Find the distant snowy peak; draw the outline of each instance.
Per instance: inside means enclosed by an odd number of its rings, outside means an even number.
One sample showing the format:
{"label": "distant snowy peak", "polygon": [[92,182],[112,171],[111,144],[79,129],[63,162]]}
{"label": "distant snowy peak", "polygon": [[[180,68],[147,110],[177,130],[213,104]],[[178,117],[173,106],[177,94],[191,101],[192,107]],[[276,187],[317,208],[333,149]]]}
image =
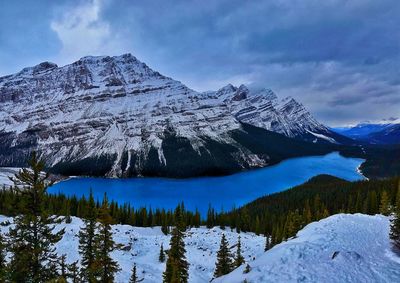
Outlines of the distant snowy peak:
{"label": "distant snowy peak", "polygon": [[[246,142],[232,139],[233,131],[242,131],[243,123],[289,137],[312,142],[341,142],[336,135],[314,119],[304,106],[292,98],[279,100],[272,90],[261,88],[257,89],[243,85],[237,87],[230,84],[216,91],[199,93],[176,81],[153,70],[129,53],[119,56],[86,56],[71,64],[60,67],[47,61],[25,69],[18,73],[0,78],[0,134],[4,138],[0,142],[0,165],[12,166],[34,149],[38,150],[51,166],[68,167],[65,163],[74,164],[74,168],[79,168],[76,163],[88,164],[99,159],[113,168],[100,173],[113,176],[143,174],[154,169],[155,161],[160,166],[170,166],[164,153],[185,148],[197,157],[213,155],[210,145],[221,155],[221,160],[211,157],[218,168],[223,164],[222,159],[227,154],[236,160],[235,168],[261,167],[270,163],[270,156],[264,153],[255,154]],[[229,152],[222,153],[217,144]],[[144,169],[151,159],[152,165]],[[174,142],[167,146],[173,137]]]}
{"label": "distant snowy peak", "polygon": [[340,134],[354,139],[373,144],[400,144],[400,119],[396,118],[390,118],[372,122],[363,122],[353,126],[334,128],[333,130]]}

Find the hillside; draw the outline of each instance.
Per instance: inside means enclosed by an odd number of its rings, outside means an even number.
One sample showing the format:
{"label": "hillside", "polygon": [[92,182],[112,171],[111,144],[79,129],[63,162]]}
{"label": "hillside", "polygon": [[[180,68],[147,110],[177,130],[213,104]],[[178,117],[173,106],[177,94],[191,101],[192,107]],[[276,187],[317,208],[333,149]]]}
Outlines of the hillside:
{"label": "hillside", "polygon": [[243,274],[244,266],[223,277],[212,282],[221,283],[242,283],[246,279],[248,283],[289,282],[336,282],[340,283],[351,282],[400,282],[400,257],[392,252],[388,236],[389,230],[389,218],[380,215],[370,216],[359,214],[338,214],[308,225],[298,233],[296,237],[274,247],[254,261],[249,263],[251,270],[248,274]]}
{"label": "hillside", "polygon": [[[248,283],[285,282],[394,282],[400,281],[400,258],[391,251],[388,236],[389,222],[388,218],[380,215],[372,216],[360,214],[338,214],[308,225],[302,230],[297,233],[297,237],[277,245],[270,250],[264,253],[265,238],[251,233],[240,233],[242,241],[242,249],[246,262],[252,267],[249,274],[243,274],[244,265],[226,276],[213,280],[215,282],[241,283],[246,279]],[[112,258],[117,260],[122,270],[116,274],[116,282],[128,282],[133,263],[137,264],[139,278],[148,283],[161,282],[161,277],[166,265],[157,261],[161,243],[168,250],[170,235],[166,236],[161,232],[160,227],[146,228],[127,225],[112,225],[113,236],[117,244],[121,244],[121,249],[112,253]],[[227,229],[223,230],[216,228],[208,229],[204,227],[189,229],[185,240],[187,252],[186,256],[190,264],[189,275],[189,283],[201,283],[210,281],[214,272],[216,256],[222,234],[226,235],[231,251],[234,252],[238,234]],[[59,224],[57,229],[65,228],[66,233],[56,247],[59,255],[66,254],[67,262],[71,263],[80,259],[78,251],[78,235],[79,227],[83,225],[81,219],[72,216],[72,223],[68,224],[63,223]],[[0,227],[2,233],[7,232],[10,225],[3,224],[8,221],[12,222],[12,218],[1,216],[0,222],[3,223]]]}
{"label": "hillside", "polygon": [[[112,225],[114,239],[116,243],[121,245],[121,249],[112,253],[112,258],[118,262],[122,270],[116,274],[116,283],[128,283],[133,263],[137,264],[139,279],[144,279],[143,282],[154,283],[158,283],[162,281],[162,274],[165,269],[165,264],[158,261],[160,246],[162,243],[166,251],[168,249],[171,236],[162,234],[160,227],[136,227],[128,225]],[[201,283],[210,281],[214,272],[216,257],[222,233],[225,234],[233,251],[238,239],[238,235],[236,232],[224,231],[218,228],[209,229],[205,228],[192,228],[187,231],[185,240],[187,253],[185,254],[190,265],[189,273],[191,282]],[[57,226],[57,229],[65,228],[65,233],[62,239],[56,246],[56,250],[59,256],[65,254],[67,263],[71,263],[81,258],[78,252],[78,245],[79,241],[78,236],[79,228],[83,225],[83,221],[79,218],[73,216],[71,224],[62,223]],[[241,233],[242,247],[243,254],[248,261],[263,254],[264,236],[257,236],[252,233]],[[8,221],[12,222],[12,218],[0,216],[0,229],[3,236],[8,230],[11,225],[3,225]]]}

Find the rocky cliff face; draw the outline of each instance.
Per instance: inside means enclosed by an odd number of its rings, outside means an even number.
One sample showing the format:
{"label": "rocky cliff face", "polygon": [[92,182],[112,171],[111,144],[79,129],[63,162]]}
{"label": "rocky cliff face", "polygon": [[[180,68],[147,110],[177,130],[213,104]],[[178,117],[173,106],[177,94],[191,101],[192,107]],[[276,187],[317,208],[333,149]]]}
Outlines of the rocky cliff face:
{"label": "rocky cliff face", "polygon": [[[181,177],[202,174],[223,174],[247,168],[264,166],[280,159],[266,149],[255,150],[255,145],[244,145],[263,134],[257,128],[270,131],[268,137],[274,136],[271,140],[291,138],[298,139],[290,146],[303,146],[302,140],[314,142],[337,142],[335,134],[316,121],[304,107],[293,99],[279,100],[271,90],[250,90],[245,86],[236,87],[229,85],[214,92],[199,93],[174,80],[154,71],[130,54],[119,56],[85,57],[63,68],[48,62],[24,69],[18,73],[0,78],[0,166],[22,166],[31,150],[37,150],[53,170],[61,173],[117,176],[156,175]],[[265,137],[258,144],[266,145]],[[309,154],[302,151],[297,155]],[[284,135],[278,137],[272,132]]]}

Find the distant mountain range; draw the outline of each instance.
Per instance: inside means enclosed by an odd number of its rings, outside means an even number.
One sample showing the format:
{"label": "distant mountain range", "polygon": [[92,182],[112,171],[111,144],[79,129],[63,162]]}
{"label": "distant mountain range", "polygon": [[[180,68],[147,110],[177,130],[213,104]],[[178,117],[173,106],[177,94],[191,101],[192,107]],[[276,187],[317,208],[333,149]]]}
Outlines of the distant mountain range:
{"label": "distant mountain range", "polygon": [[333,128],[333,130],[340,134],[359,141],[366,142],[372,144],[400,144],[400,119],[391,119],[377,122],[367,122],[361,123],[355,126],[345,127]]}
{"label": "distant mountain range", "polygon": [[0,166],[23,166],[32,150],[39,152],[53,172],[69,175],[124,176],[159,176],[182,177],[233,173],[244,169],[266,166],[289,157],[325,153],[332,150],[332,145],[352,142],[348,138],[336,133],[313,118],[303,105],[292,98],[280,100],[270,89],[250,89],[244,85],[238,86],[228,85],[218,90],[201,93],[193,90],[181,83],[153,70],[130,54],[119,56],[87,56],[69,65],[61,67],[49,62],[26,68],[17,73],[0,78]]}

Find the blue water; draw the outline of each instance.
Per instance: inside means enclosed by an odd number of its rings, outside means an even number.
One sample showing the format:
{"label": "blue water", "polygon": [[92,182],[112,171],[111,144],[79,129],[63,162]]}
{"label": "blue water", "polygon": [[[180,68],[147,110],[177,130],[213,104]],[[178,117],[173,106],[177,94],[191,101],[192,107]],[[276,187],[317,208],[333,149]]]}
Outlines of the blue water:
{"label": "blue water", "polygon": [[258,169],[223,177],[207,177],[184,179],[148,178],[115,179],[99,178],[73,178],[56,184],[49,188],[49,193],[63,193],[70,196],[75,195],[79,197],[83,195],[88,195],[91,187],[95,198],[101,200],[106,191],[109,198],[122,204],[128,202],[136,208],[144,206],[155,208],[162,208],[171,209],[183,200],[187,209],[193,210],[197,208],[203,216],[206,212],[209,204],[217,210],[222,209],[226,210],[240,206],[259,197],[284,190],[303,183],[312,177],[321,174],[330,174],[351,181],[364,178],[355,170],[365,160],[353,158],[345,158],[335,152],[324,156],[315,156],[289,159],[274,166]]}

